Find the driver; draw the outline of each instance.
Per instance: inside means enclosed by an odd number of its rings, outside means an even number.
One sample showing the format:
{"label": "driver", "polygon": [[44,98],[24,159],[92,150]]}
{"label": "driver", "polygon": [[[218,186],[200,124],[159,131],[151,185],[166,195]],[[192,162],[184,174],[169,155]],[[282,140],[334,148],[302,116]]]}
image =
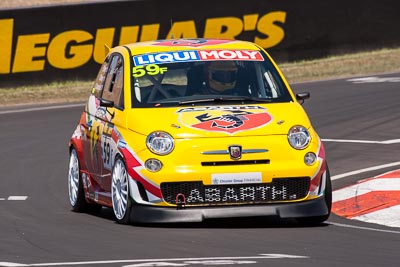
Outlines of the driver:
{"label": "driver", "polygon": [[204,72],[205,88],[204,90],[206,94],[232,94],[232,90],[236,88],[238,69],[234,61],[212,61],[210,62],[206,62],[204,68]]}

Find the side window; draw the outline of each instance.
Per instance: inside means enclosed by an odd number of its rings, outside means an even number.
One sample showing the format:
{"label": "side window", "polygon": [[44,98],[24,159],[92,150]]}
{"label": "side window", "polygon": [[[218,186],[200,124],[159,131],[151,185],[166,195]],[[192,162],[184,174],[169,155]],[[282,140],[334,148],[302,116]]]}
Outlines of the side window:
{"label": "side window", "polygon": [[117,55],[113,55],[110,60],[108,71],[107,76],[106,74],[103,90],[101,96],[104,100],[114,101],[114,106],[123,110],[123,61],[121,56]]}
{"label": "side window", "polygon": [[106,78],[107,73],[109,66],[110,61],[110,57],[107,57],[100,69],[94,84],[93,90],[93,94],[97,97],[100,98],[103,90],[104,82]]}

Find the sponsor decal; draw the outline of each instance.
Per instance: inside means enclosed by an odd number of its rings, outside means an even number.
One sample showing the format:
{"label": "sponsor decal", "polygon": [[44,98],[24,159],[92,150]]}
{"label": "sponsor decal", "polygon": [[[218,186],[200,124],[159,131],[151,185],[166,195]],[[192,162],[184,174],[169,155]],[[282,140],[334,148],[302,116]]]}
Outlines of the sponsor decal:
{"label": "sponsor decal", "polygon": [[171,52],[155,53],[136,56],[133,57],[134,62],[136,66],[139,66],[149,64],[157,64],[168,63],[177,62],[196,61],[200,60],[199,56],[197,52],[198,51],[180,51],[178,52]]}
{"label": "sponsor decal", "polygon": [[[203,20],[195,19],[183,21],[175,21],[168,25],[157,22],[151,24],[125,25],[109,25],[103,28],[95,28],[88,30],[85,22],[71,30],[58,29],[54,27],[44,28],[38,32],[29,32],[29,29],[20,30],[17,26],[21,19],[17,17],[4,18],[0,19],[0,74],[6,74],[44,71],[50,68],[63,70],[80,68],[93,62],[101,64],[105,58],[104,45],[110,47],[143,41],[176,38],[194,38],[185,42],[177,40],[164,43],[160,42],[160,45],[167,45],[196,47],[214,44],[218,41],[207,42],[201,38],[244,39],[254,42],[264,48],[271,48],[281,43],[285,36],[284,24],[286,21],[287,11],[274,11],[267,13],[260,13],[245,14],[236,17],[232,16],[207,18]],[[49,17],[46,25],[57,25],[51,21],[55,18]],[[247,36],[247,38],[240,37],[243,35]]]}
{"label": "sponsor decal", "polygon": [[228,202],[232,203],[239,202],[269,201],[292,200],[298,199],[298,195],[289,191],[291,189],[281,185],[274,185],[254,183],[249,183],[238,186],[232,183],[230,186],[215,186],[205,187],[201,193],[197,188],[190,191],[186,198],[187,203],[191,204],[194,203],[209,203]]}
{"label": "sponsor decal", "polygon": [[231,134],[264,126],[272,121],[272,115],[267,112],[265,108],[258,106],[236,106],[220,107],[207,107],[185,108],[178,111],[179,119],[183,125],[200,130],[216,132],[223,132]]}
{"label": "sponsor decal", "polygon": [[139,66],[133,67],[133,77],[138,78],[142,77],[147,74],[147,75],[154,76],[160,74],[164,74],[169,69],[166,67],[159,67],[159,66],[155,64],[151,64],[149,65],[143,66]]}
{"label": "sponsor decal", "polygon": [[229,50],[201,50],[199,52],[201,60],[249,60],[262,61],[264,60],[260,52],[258,51],[239,50],[235,51]]}
{"label": "sponsor decal", "polygon": [[125,141],[121,140],[119,140],[117,144],[118,148],[121,149],[125,149],[127,145],[127,143]]}
{"label": "sponsor decal", "polygon": [[262,183],[262,176],[261,172],[250,172],[246,173],[230,173],[216,174],[212,174],[212,184],[214,185],[229,184],[245,184],[258,183]]}
{"label": "sponsor decal", "polygon": [[245,50],[201,50],[197,51],[189,51],[167,52],[147,54],[132,57],[136,66],[140,66],[148,64],[156,64],[171,63],[180,62],[199,61],[222,60],[245,60],[264,61],[263,57],[259,51]]}

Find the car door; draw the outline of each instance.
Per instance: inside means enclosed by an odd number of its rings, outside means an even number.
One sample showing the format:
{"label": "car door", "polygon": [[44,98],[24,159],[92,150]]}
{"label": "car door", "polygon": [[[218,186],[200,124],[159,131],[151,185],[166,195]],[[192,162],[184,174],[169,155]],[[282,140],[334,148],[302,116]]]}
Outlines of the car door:
{"label": "car door", "polygon": [[108,192],[111,190],[111,174],[114,163],[116,152],[117,154],[117,141],[115,138],[115,126],[114,121],[116,114],[118,114],[124,109],[123,100],[123,72],[124,68],[123,64],[123,60],[121,56],[117,54],[112,56],[109,71],[106,77],[104,86],[101,97],[101,101],[106,105],[105,110],[105,116],[97,118],[101,121],[102,126],[100,147],[101,146],[102,163],[101,174],[101,187]]}
{"label": "car door", "polygon": [[87,137],[84,143],[85,163],[90,174],[102,191],[110,191],[110,177],[113,164],[113,155],[115,152],[111,137],[114,126],[113,121],[116,107],[120,109],[124,107],[121,105],[122,93],[123,75],[122,57],[118,54],[113,54],[106,59],[102,66],[95,82],[93,90],[86,107],[86,121]]}

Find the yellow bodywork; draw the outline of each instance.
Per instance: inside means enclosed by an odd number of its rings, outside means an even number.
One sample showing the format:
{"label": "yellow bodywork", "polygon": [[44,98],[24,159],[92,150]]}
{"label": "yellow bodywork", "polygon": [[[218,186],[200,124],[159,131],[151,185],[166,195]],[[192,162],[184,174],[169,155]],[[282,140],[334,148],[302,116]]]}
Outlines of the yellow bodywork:
{"label": "yellow bodywork", "polygon": [[[143,164],[149,159],[157,159],[162,162],[162,169],[157,172],[152,172],[143,167],[135,169],[144,180],[159,188],[162,182],[202,181],[204,185],[211,185],[213,175],[220,174],[239,174],[254,173],[261,174],[262,183],[270,183],[274,178],[305,177],[314,178],[320,170],[324,159],[318,158],[313,165],[309,166],[304,163],[304,157],[307,152],[312,152],[319,156],[321,143],[302,107],[297,101],[289,85],[276,65],[270,58],[279,73],[293,100],[292,102],[282,103],[242,105],[226,105],[220,104],[210,105],[212,112],[216,116],[223,114],[225,109],[240,108],[256,113],[261,112],[270,115],[270,120],[261,123],[255,127],[235,132],[209,131],[193,127],[193,118],[206,110],[187,112],[182,111],[183,107],[165,107],[143,108],[132,107],[131,78],[124,78],[124,94],[125,110],[112,110],[115,114],[113,122],[121,137],[128,145],[137,159]],[[128,45],[112,49],[110,53],[118,52],[123,55],[125,61],[129,63],[130,57],[140,54],[168,51],[222,49],[262,50],[253,43],[238,41],[230,42],[208,46],[184,46],[156,45],[152,42]],[[265,152],[244,154],[237,162],[245,161],[252,162],[267,160],[268,164],[242,164],[223,166],[202,166],[204,162],[234,161],[228,155],[203,153],[209,151],[223,151],[232,145],[239,145],[245,150],[252,150],[257,149]],[[161,131],[169,133],[174,138],[175,146],[170,154],[162,156],[153,153],[146,147],[146,136],[155,131]],[[304,149],[295,149],[289,144],[287,135],[290,128],[296,125],[300,125],[307,128],[311,135],[311,143]],[[124,77],[131,77],[133,66],[124,69]],[[164,206],[169,204],[159,201],[152,204]],[[317,196],[308,194],[307,198],[312,199]]]}

